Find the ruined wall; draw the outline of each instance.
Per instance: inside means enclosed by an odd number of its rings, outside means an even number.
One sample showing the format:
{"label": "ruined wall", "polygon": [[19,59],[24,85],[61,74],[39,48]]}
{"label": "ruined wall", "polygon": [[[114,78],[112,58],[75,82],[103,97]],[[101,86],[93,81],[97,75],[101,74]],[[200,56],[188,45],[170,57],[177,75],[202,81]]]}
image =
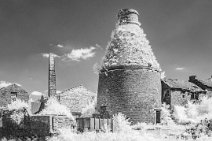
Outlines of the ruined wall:
{"label": "ruined wall", "polygon": [[73,127],[74,123],[74,121],[69,118],[65,116],[53,116],[52,123],[53,121],[53,125],[52,129],[53,127],[53,132],[59,133],[59,129],[65,128],[69,128],[69,129]]}
{"label": "ruined wall", "polygon": [[176,91],[172,90],[171,93],[171,107],[174,107],[174,105],[178,105],[185,106],[191,98],[191,94],[187,92],[184,92],[184,93],[180,91]]}
{"label": "ruined wall", "polygon": [[4,107],[8,105],[7,104],[11,103],[11,98],[10,94],[7,94],[7,92],[3,92],[3,94],[1,91],[0,96],[0,107]]}
{"label": "ruined wall", "polygon": [[101,72],[99,75],[98,95],[97,108],[100,109],[100,106],[107,106],[107,110],[108,110],[110,115],[116,114],[116,113],[120,112],[124,114],[128,117],[135,123],[138,122],[150,122],[155,123],[155,113],[154,108],[159,108],[161,105],[161,90],[160,73],[152,70],[136,68],[137,69],[121,69],[111,70],[107,72]]}
{"label": "ruined wall", "polygon": [[163,99],[162,97],[162,103],[165,103],[171,106],[171,108],[174,108],[174,105],[186,106],[185,105],[189,102],[187,101],[191,100],[191,93],[187,92],[183,92],[179,90],[173,90],[170,88],[165,88],[163,87],[162,95]]}
{"label": "ruined wall", "polygon": [[30,130],[32,130],[32,133],[35,134],[39,136],[46,136],[52,133],[59,133],[59,129],[64,128],[72,128],[74,124],[74,121],[69,118],[65,116],[49,115],[45,115],[47,116],[34,116],[30,117]]}
{"label": "ruined wall", "polygon": [[59,129],[65,128],[70,129],[76,126],[74,121],[69,118],[65,116],[47,115],[45,116],[31,116],[29,120],[25,120],[27,119],[25,117],[21,125],[17,125],[8,117],[3,119],[3,123],[4,127],[2,128],[0,128],[0,138],[5,137],[12,137],[10,136],[17,137],[35,137],[33,136],[40,137],[44,137],[52,135],[54,133],[59,133]]}

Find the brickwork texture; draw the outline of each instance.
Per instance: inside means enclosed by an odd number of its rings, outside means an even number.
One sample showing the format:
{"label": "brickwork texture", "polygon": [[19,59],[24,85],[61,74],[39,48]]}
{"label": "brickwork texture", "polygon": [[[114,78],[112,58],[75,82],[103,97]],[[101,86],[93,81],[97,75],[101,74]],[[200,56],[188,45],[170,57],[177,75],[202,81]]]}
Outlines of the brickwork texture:
{"label": "brickwork texture", "polygon": [[48,85],[48,94],[49,98],[51,96],[56,96],[56,78],[55,67],[55,63],[54,56],[51,52],[49,55],[49,70]]}
{"label": "brickwork texture", "polygon": [[138,69],[132,70],[118,69],[116,70],[111,70],[107,72],[103,72],[99,74],[98,96],[97,107],[99,110],[101,106],[107,106],[107,109],[110,115],[113,115],[119,112],[123,113],[133,121],[134,123],[139,122],[150,122],[155,123],[155,113],[154,108],[159,108],[161,105],[161,93],[160,95],[161,90],[160,73],[151,70],[145,69]]}

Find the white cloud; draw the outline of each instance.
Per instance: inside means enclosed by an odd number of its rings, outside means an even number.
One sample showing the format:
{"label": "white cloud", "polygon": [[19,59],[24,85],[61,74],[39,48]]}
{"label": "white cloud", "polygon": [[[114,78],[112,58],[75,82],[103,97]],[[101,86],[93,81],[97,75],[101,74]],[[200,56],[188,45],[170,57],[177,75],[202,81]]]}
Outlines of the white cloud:
{"label": "white cloud", "polygon": [[57,44],[56,47],[61,48],[65,47],[61,44]]}
{"label": "white cloud", "polygon": [[180,67],[178,67],[174,69],[178,70],[176,71],[181,71],[185,69],[186,68]]}
{"label": "white cloud", "polygon": [[95,47],[102,49],[102,48],[99,44],[95,44]]}
{"label": "white cloud", "polygon": [[94,50],[96,49],[96,48],[92,46],[89,48],[74,49],[69,53],[67,55],[66,53],[65,57],[74,61],[80,61],[80,59],[84,59],[85,60],[94,56],[95,54]]}
{"label": "white cloud", "polygon": [[[49,54],[47,53],[42,53],[42,56],[45,58],[49,58]],[[53,53],[52,52],[54,58],[55,57],[61,57],[57,55]]]}
{"label": "white cloud", "polygon": [[0,88],[6,87],[12,84],[12,83],[4,81],[0,81]]}

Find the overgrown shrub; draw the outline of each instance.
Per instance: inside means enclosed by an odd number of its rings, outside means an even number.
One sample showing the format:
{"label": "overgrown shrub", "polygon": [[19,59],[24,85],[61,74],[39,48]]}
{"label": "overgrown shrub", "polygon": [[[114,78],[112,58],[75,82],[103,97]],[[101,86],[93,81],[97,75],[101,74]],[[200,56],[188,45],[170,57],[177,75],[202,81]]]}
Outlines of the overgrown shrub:
{"label": "overgrown shrub", "polygon": [[113,131],[116,132],[129,132],[133,129],[132,128],[130,125],[132,124],[129,122],[129,118],[128,120],[125,115],[121,113],[119,113],[113,116]]}
{"label": "overgrown shrub", "polygon": [[7,110],[4,110],[3,115],[2,122],[3,120],[3,128],[1,132],[2,132],[1,136],[4,136],[8,138],[15,137],[17,137],[27,135],[28,131],[26,127],[27,127],[30,120],[29,113],[28,111],[30,111],[29,109],[29,105],[25,102],[18,99],[16,101],[12,101],[10,105],[9,103],[7,106]]}
{"label": "overgrown shrub", "polygon": [[199,102],[194,103],[190,102],[185,106],[180,106],[176,105],[174,108],[174,114],[173,114],[175,118],[176,118],[178,123],[200,123],[200,121],[205,119],[206,117],[208,120],[212,119],[212,98],[204,97],[202,97]]}
{"label": "overgrown shrub", "polygon": [[162,104],[161,111],[161,124],[166,125],[171,125],[175,124],[171,116],[172,116],[169,109],[170,106],[165,104],[166,103]]}
{"label": "overgrown shrub", "polygon": [[24,122],[24,118],[27,117],[29,117],[30,113],[31,115],[30,108],[29,104],[19,99],[15,99],[17,100],[11,102],[11,104],[8,104],[7,107],[8,111],[4,113],[6,114],[4,116],[9,120],[10,118],[11,122],[14,122],[12,123],[17,124],[17,126],[18,126],[22,125],[20,124]]}
{"label": "overgrown shrub", "polygon": [[70,111],[65,105],[60,104],[56,98],[51,97],[51,99],[50,97],[45,105],[45,108],[38,114],[43,115],[64,115],[68,117],[73,120],[75,120]]}
{"label": "overgrown shrub", "polygon": [[87,106],[82,109],[82,113],[81,117],[93,117],[91,116],[95,113],[96,109],[97,99],[96,97],[94,100],[89,102],[88,105],[85,105]]}

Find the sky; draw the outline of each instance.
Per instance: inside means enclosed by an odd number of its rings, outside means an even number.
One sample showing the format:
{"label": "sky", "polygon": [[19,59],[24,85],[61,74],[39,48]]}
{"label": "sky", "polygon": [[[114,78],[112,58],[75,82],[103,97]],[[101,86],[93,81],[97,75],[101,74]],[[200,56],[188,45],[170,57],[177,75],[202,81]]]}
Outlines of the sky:
{"label": "sky", "polygon": [[63,90],[77,86],[82,85],[94,92],[97,92],[98,82],[98,75],[95,68],[100,65],[107,45],[110,40],[112,30],[114,29],[117,21],[117,14],[120,9],[125,8],[132,8],[137,10],[140,14],[139,19],[146,34],[155,55],[163,70],[167,78],[175,78],[184,80],[188,80],[189,75],[196,75],[203,79],[211,77],[212,73],[212,15],[212,0],[79,0],[0,0],[0,81],[5,81],[9,83],[18,83],[29,92],[36,91],[44,92],[48,89],[47,85],[48,71],[48,57],[46,53],[52,52],[58,56],[64,56],[55,58],[56,62],[57,90]]}

